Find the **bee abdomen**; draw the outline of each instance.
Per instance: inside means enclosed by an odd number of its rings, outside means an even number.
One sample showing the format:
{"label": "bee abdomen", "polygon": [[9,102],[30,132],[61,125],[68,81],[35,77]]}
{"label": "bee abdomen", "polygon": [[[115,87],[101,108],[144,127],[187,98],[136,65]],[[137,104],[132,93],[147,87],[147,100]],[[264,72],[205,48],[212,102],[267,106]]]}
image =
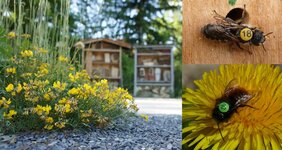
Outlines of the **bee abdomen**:
{"label": "bee abdomen", "polygon": [[202,28],[202,32],[206,38],[213,40],[216,40],[220,41],[225,42],[229,41],[229,38],[224,34],[222,33],[226,32],[226,30],[223,26],[216,24],[208,24]]}

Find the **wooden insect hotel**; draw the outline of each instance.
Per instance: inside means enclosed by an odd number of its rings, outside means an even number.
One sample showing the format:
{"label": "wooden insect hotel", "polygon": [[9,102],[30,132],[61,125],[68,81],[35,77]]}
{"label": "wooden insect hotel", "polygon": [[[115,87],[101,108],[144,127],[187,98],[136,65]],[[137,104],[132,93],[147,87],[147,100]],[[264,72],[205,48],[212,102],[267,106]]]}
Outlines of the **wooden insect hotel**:
{"label": "wooden insect hotel", "polygon": [[148,45],[144,46],[134,46],[135,58],[134,57],[135,62],[134,69],[134,96],[145,97],[170,97],[174,90],[174,69],[173,65],[174,59],[171,45]]}
{"label": "wooden insect hotel", "polygon": [[122,51],[125,50],[129,50],[131,49],[131,45],[122,41],[118,40],[104,39],[90,39],[86,40],[83,40],[77,43],[76,42],[76,47],[81,47],[82,49],[82,63],[87,72],[90,76],[92,78],[96,77],[97,76],[99,78],[106,79],[114,86],[121,86],[122,84]]}

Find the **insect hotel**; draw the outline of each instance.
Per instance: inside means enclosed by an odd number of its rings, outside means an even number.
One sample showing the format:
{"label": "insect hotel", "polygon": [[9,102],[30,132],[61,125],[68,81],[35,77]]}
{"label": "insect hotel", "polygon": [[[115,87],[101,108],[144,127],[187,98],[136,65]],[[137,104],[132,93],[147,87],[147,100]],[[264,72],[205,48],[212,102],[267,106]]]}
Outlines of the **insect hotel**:
{"label": "insect hotel", "polygon": [[82,49],[82,63],[87,72],[90,76],[91,78],[95,78],[96,76],[99,78],[106,79],[110,82],[112,86],[122,86],[122,50],[131,50],[131,45],[122,41],[118,40],[117,41],[109,39],[91,39],[87,40],[84,40],[79,42],[74,46],[83,48]]}
{"label": "insect hotel", "polygon": [[147,97],[170,97],[170,96],[174,90],[174,81],[173,54],[171,45],[149,45],[145,46],[134,46],[135,56],[134,61],[135,59],[134,72],[134,96]]}

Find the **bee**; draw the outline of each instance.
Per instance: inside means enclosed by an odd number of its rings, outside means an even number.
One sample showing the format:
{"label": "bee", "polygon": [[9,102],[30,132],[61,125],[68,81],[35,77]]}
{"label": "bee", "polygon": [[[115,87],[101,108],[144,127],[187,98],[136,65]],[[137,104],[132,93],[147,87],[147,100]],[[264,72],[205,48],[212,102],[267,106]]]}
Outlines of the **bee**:
{"label": "bee", "polygon": [[[244,20],[245,16],[245,7],[242,13],[242,17],[240,19],[236,18],[236,20],[234,20],[229,17],[224,17],[220,15],[214,10],[215,15],[214,18],[215,19],[217,23],[213,24],[208,24],[203,27],[202,30],[203,35],[207,38],[212,40],[216,40],[224,42],[228,42],[235,43],[240,49],[245,50],[239,45],[242,44],[248,43],[250,45],[260,46],[260,44],[263,48],[265,52],[266,50],[263,43],[264,43],[266,39],[265,37],[272,33],[272,32],[265,34],[264,33],[264,32],[259,29],[255,27],[251,27],[245,24],[240,24],[245,21]],[[246,51],[250,54],[252,54],[253,53],[248,50]]]}
{"label": "bee", "polygon": [[212,112],[212,118],[217,122],[218,128],[218,129],[223,140],[225,140],[224,139],[221,132],[219,127],[219,123],[225,122],[229,120],[235,112],[237,112],[239,107],[245,107],[245,106],[256,109],[256,108],[246,104],[247,102],[257,95],[247,91],[247,90],[243,88],[238,86],[237,81],[238,80],[234,79],[230,81],[226,87],[223,94],[220,98],[216,99],[216,103],[214,108]]}

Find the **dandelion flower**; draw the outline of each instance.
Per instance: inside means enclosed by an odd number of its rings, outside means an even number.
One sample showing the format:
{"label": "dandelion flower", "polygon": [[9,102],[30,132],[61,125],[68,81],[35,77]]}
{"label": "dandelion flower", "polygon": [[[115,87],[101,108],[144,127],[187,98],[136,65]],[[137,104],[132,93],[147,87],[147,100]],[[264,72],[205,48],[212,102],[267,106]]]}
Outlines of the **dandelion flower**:
{"label": "dandelion flower", "polygon": [[[183,139],[182,143],[189,147],[194,147],[194,149],[226,149],[230,150],[235,149],[273,149],[277,150],[282,148],[282,81],[282,75],[278,67],[275,67],[271,65],[224,65],[219,67],[219,71],[212,71],[203,75],[203,80],[194,81],[198,88],[197,90],[187,89],[183,94]],[[223,94],[227,85],[236,78],[238,86],[239,86],[249,92],[258,93],[247,102],[250,107],[241,107],[237,108],[237,113],[235,113],[225,122],[220,122],[218,130],[217,122],[211,116],[216,104],[216,99],[220,98]],[[223,137],[223,140],[220,134],[219,128],[220,129]]]}

